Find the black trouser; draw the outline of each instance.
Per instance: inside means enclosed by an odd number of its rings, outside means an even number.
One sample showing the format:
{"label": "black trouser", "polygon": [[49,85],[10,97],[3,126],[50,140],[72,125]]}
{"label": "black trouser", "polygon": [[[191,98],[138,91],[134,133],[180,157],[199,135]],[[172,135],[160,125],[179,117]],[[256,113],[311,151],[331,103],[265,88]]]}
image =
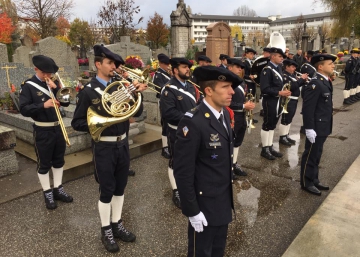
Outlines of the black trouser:
{"label": "black trouser", "polygon": [[264,112],[264,121],[262,127],[263,131],[275,130],[276,126],[278,122],[279,118],[278,114],[282,111],[281,102],[279,102],[279,98],[277,97],[264,96],[263,99],[262,104]]}
{"label": "black trouser", "polygon": [[167,167],[172,168],[173,166],[173,160],[174,148],[176,137],[176,130],[172,128],[168,127],[167,132],[168,144],[170,156],[169,162],[169,166]]}
{"label": "black trouser", "polygon": [[235,122],[234,127],[234,136],[235,138],[234,143],[234,147],[238,147],[242,144],[247,127],[246,119],[245,116],[245,112],[235,112],[234,110],[234,118]]}
{"label": "black trouser", "polygon": [[320,183],[318,176],[319,170],[319,165],[321,157],[323,150],[323,146],[328,136],[317,136],[313,145],[306,137],[305,148],[302,157],[301,162],[300,179],[300,183],[302,187],[306,187],[313,186]]}
{"label": "black trouser", "polygon": [[297,107],[298,101],[299,100],[291,99],[290,100],[288,104],[287,109],[288,113],[283,113],[282,115],[281,124],[284,125],[288,125],[292,123],[293,118],[295,115]]}
{"label": "black trouser", "polygon": [[33,124],[34,132],[33,130],[35,152],[37,156],[37,172],[41,174],[47,174],[51,167],[58,168],[63,167],[65,163],[64,156],[66,148],[66,143],[63,135],[60,126],[46,127],[40,127]]}
{"label": "black trouser", "polygon": [[128,138],[127,137],[123,140],[118,142],[96,142],[92,141],[93,160],[95,168],[95,180],[99,183],[100,197],[100,201],[104,203],[110,203],[113,195],[122,196],[124,193],[125,188],[127,184],[130,161]]}
{"label": "black trouser", "polygon": [[[161,117],[162,134],[162,136],[167,136],[167,128],[168,126],[166,121]],[[161,116],[161,112],[160,103],[159,101],[159,106],[160,114]]]}
{"label": "black trouser", "polygon": [[346,75],[345,78],[345,90],[349,90],[356,87],[356,83],[357,84],[355,80],[356,80],[356,76],[352,74],[348,74],[350,75]]}
{"label": "black trouser", "polygon": [[[204,226],[204,231],[199,233],[195,232],[194,228],[192,227],[190,221],[188,224],[188,257],[194,257],[192,256],[201,257],[220,257],[224,256],[228,227],[228,225],[218,226]],[[193,252],[195,248],[195,253]]]}

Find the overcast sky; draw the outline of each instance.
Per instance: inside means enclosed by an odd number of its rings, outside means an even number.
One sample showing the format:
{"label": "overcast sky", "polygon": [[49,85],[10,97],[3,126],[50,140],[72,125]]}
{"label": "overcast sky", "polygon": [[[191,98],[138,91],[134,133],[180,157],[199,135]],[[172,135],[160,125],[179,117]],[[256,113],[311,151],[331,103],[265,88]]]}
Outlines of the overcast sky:
{"label": "overcast sky", "polygon": [[[198,13],[213,15],[232,15],[234,9],[236,9],[242,5],[248,5],[251,9],[255,10],[258,16],[266,17],[270,15],[282,15],[282,17],[294,16],[298,16],[301,14],[312,14],[326,11],[324,7],[319,4],[314,4],[314,0],[291,1],[287,0],[254,0],[250,1],[228,0],[221,1],[217,0],[185,0],[185,4],[191,7],[193,14]],[[165,22],[170,25],[170,15],[172,11],[176,9],[177,0],[135,0],[135,4],[140,6],[140,12],[137,17],[137,21],[142,16],[144,17],[144,21],[138,27],[146,28],[149,17],[154,15],[155,11],[164,17]],[[97,13],[100,8],[105,2],[105,0],[74,0],[75,6],[72,11],[73,14],[71,20],[77,17],[87,21],[91,19],[97,19]]]}

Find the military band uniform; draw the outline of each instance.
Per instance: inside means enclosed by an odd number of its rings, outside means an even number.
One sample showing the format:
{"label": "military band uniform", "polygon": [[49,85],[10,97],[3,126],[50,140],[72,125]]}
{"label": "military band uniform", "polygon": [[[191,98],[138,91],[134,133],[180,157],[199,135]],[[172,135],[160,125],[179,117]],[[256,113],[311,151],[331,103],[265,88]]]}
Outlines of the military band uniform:
{"label": "military band uniform", "polygon": [[168,125],[167,133],[171,159],[169,160],[168,169],[168,173],[170,181],[172,186],[173,192],[173,200],[176,206],[180,208],[180,199],[178,193],[177,186],[174,178],[173,171],[174,145],[175,144],[176,132],[179,122],[187,111],[195,107],[197,103],[196,95],[196,91],[193,85],[188,82],[185,82],[185,87],[181,84],[177,78],[173,77],[168,83],[162,90],[160,100],[161,116],[167,121]]}
{"label": "military band uniform", "polygon": [[266,67],[263,70],[260,76],[260,85],[263,98],[262,104],[264,112],[264,119],[261,132],[262,148],[261,156],[262,156],[268,159],[274,160],[274,157],[282,157],[282,154],[278,152],[273,149],[273,143],[274,131],[275,129],[282,111],[281,103],[281,99],[279,96],[279,92],[282,91],[283,85],[283,75],[281,65],[277,66],[271,62],[270,61]]}
{"label": "military band uniform", "polygon": [[247,93],[248,91],[249,93],[251,88],[251,93],[255,96],[256,94],[256,83],[250,78],[252,65],[252,60],[246,59],[244,62],[245,67],[244,69],[245,71],[244,76],[244,80],[247,86]]}
{"label": "military band uniform", "polygon": [[[55,200],[60,200],[66,202],[72,202],[74,199],[65,192],[62,185],[63,167],[65,163],[64,156],[66,148],[66,144],[55,109],[53,108],[45,108],[44,103],[50,99],[50,93],[46,82],[41,80],[36,74],[30,79],[26,80],[21,86],[19,101],[21,114],[26,117],[30,117],[34,120],[33,129],[34,145],[37,158],[37,171],[40,182],[42,186],[47,209],[55,209],[57,206]],[[56,73],[58,68],[52,58],[41,55],[33,57],[33,64],[40,70],[47,73]],[[54,181],[54,189],[50,188],[49,173],[49,169],[52,169]],[[60,88],[60,84],[56,84],[57,88],[51,90],[55,96]],[[69,106],[70,102],[60,102],[60,105],[65,107]]]}
{"label": "military band uniform", "polygon": [[332,118],[333,106],[333,100],[332,98],[333,90],[331,82],[328,78],[318,73],[310,82],[308,86],[304,87],[303,104],[302,111],[305,130],[310,129],[314,130],[316,133],[315,143],[311,143],[308,138],[306,138],[305,147],[302,157],[301,162],[300,183],[302,188],[306,188],[320,184],[318,176],[319,172],[319,165],[322,154],[324,144],[327,138],[332,132],[333,116]]}
{"label": "military band uniform", "polygon": [[223,111],[227,130],[218,120],[205,102],[205,99],[199,106],[185,114],[184,118],[180,121],[176,135],[177,139],[175,144],[174,167],[175,177],[177,182],[182,203],[182,211],[185,216],[190,217],[197,215],[201,211],[204,215],[208,223],[203,232],[197,233],[189,222],[188,227],[188,256],[223,256],[225,247],[228,225],[232,220],[233,199],[232,198],[232,174],[231,170],[232,164],[232,153],[233,149],[232,140],[232,131],[230,127],[230,118],[227,111]]}
{"label": "military band uniform", "polygon": [[300,73],[304,74],[308,74],[309,78],[313,78],[316,74],[316,69],[310,64],[311,63],[307,61],[301,66],[300,71]]}
{"label": "military band uniform", "polygon": [[343,94],[344,92],[344,104],[351,104],[357,101],[356,93],[357,81],[357,71],[358,61],[355,57],[351,56],[347,61],[344,69],[345,75],[345,88]]}

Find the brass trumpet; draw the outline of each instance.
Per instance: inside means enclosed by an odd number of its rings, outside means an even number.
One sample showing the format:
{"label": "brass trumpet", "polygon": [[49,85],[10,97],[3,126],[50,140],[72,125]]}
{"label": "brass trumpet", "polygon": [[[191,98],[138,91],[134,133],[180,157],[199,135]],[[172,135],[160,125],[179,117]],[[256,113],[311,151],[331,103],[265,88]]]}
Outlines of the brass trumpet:
{"label": "brass trumpet", "polygon": [[[281,106],[283,107],[283,113],[287,114],[288,113],[287,108],[288,104],[290,100],[290,97],[282,97],[282,102]],[[282,91],[286,90],[290,91],[291,87],[291,82],[289,82],[284,85],[282,90],[284,90]]]}
{"label": "brass trumpet", "polygon": [[137,72],[127,67],[123,66],[118,68],[124,71],[124,72],[128,72],[131,79],[140,81],[139,82],[139,83],[143,83],[148,85],[148,89],[149,89],[157,93],[161,92],[161,88],[162,87],[158,86],[150,81],[151,78],[149,69],[146,69],[142,72]]}
{"label": "brass trumpet", "polygon": [[[246,120],[248,132],[249,134],[251,133],[251,129],[253,129],[256,127],[253,124],[253,110],[246,110],[245,113]],[[255,98],[253,94],[252,93],[252,89],[250,89],[250,92],[246,94],[246,100],[252,102],[256,101],[255,100]]]}

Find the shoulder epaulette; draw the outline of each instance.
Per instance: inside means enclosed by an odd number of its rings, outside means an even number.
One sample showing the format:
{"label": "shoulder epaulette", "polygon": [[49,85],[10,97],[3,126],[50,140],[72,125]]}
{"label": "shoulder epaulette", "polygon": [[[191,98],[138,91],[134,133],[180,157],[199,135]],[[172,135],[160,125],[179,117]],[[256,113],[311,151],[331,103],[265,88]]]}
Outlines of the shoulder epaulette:
{"label": "shoulder epaulette", "polygon": [[22,85],[23,87],[26,82],[31,80],[31,78],[30,78],[26,80],[21,83],[21,87]]}
{"label": "shoulder epaulette", "polygon": [[195,107],[189,111],[186,112],[185,115],[186,116],[190,118],[192,118],[198,111],[198,107],[199,106]]}

